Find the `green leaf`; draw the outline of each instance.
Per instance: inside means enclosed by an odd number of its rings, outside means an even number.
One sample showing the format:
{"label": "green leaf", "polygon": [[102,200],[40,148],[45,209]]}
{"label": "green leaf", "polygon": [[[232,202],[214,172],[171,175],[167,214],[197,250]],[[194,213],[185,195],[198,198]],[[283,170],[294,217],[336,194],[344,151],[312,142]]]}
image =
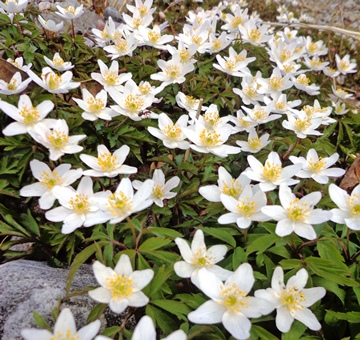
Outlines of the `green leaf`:
{"label": "green leaf", "polygon": [[150,302],[146,307],[146,315],[150,316],[157,325],[159,326],[163,333],[168,334],[177,329],[178,326],[174,319],[169,315],[163,311],[153,306],[152,306]]}
{"label": "green leaf", "polygon": [[313,285],[317,287],[320,286],[326,289],[326,291],[330,292],[334,294],[340,299],[343,304],[345,304],[345,298],[346,294],[345,290],[341,289],[338,285],[338,284],[323,278],[319,277],[314,277],[312,278],[313,282]]}
{"label": "green leaf", "polygon": [[181,302],[170,300],[161,299],[157,299],[155,300],[151,300],[151,304],[161,308],[172,314],[176,315],[179,319],[186,321],[187,319],[187,314],[191,312],[192,310],[185,304]]}
{"label": "green leaf", "polygon": [[104,313],[106,308],[107,308],[107,304],[98,303],[92,310],[91,310],[87,318],[87,323],[93,322],[94,321],[100,318],[103,313]]}
{"label": "green leaf", "polygon": [[243,263],[247,262],[247,255],[243,248],[239,247],[236,247],[232,256],[232,266],[234,271]]}
{"label": "green leaf", "polygon": [[236,241],[233,236],[232,236],[225,230],[227,229],[223,227],[215,228],[204,227],[200,229],[204,232],[204,233],[212,236],[227,243],[228,244],[232,247],[235,248],[236,246]]}
{"label": "green leaf", "polygon": [[250,332],[251,336],[255,339],[266,340],[278,340],[278,338],[263,328],[259,326],[255,325],[252,325]]}
{"label": "green leaf", "polygon": [[30,210],[28,208],[27,213],[28,214],[22,214],[21,217],[22,224],[26,226],[32,233],[39,237],[40,237],[40,230],[38,225],[36,221],[32,215],[31,214]]}
{"label": "green leaf", "polygon": [[44,317],[35,311],[32,311],[32,313],[34,320],[35,325],[39,327],[39,328],[46,329],[50,331],[52,331],[52,329],[48,323],[46,321]]}
{"label": "green leaf", "polygon": [[164,265],[160,267],[158,271],[155,275],[151,282],[150,289],[150,296],[152,296],[158,292],[162,285],[166,282],[173,272],[173,266],[171,265],[167,267]]}
{"label": "green leaf", "polygon": [[160,248],[162,248],[172,242],[171,240],[160,237],[153,237],[146,240],[140,245],[139,250],[141,252],[147,252],[156,250]]}
{"label": "green leaf", "polygon": [[224,332],[217,327],[213,325],[196,325],[192,327],[191,328],[187,335],[187,340],[190,340],[194,339],[199,340],[227,340],[226,336],[225,336]]}
{"label": "green leaf", "polygon": [[174,298],[175,300],[179,300],[184,303],[188,305],[190,308],[195,309],[197,308],[206,301],[200,294],[177,294]]}
{"label": "green leaf", "polygon": [[169,237],[172,239],[178,238],[176,237],[182,238],[183,236],[182,234],[174,230],[167,228],[153,227],[149,227],[145,230],[157,236],[164,237]]}
{"label": "green leaf", "polygon": [[353,311],[351,312],[344,313],[327,310],[327,314],[331,315],[330,316],[339,320],[343,320],[348,322],[351,323],[359,323],[360,319],[360,312]]}
{"label": "green leaf", "polygon": [[325,239],[321,239],[317,244],[317,249],[321,258],[329,260],[336,262],[345,262],[344,258],[343,257],[340,253],[338,249],[331,243],[331,240]]}
{"label": "green leaf", "polygon": [[289,332],[285,333],[282,334],[281,340],[298,340],[304,333],[307,328],[304,324],[296,320],[295,320],[291,327]]}
{"label": "green leaf", "polygon": [[250,244],[247,248],[246,252],[249,254],[256,251],[258,255],[262,253],[270,247],[277,241],[278,237],[279,236],[266,234],[264,235],[259,237],[254,240],[252,240]]}

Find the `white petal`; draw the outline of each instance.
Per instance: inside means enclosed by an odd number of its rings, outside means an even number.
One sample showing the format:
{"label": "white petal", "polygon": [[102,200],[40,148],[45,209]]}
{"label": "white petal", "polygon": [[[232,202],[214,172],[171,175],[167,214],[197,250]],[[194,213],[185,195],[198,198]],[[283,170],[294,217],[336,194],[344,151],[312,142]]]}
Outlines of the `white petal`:
{"label": "white petal", "polygon": [[176,238],[175,241],[180,251],[180,253],[183,259],[188,263],[192,263],[193,258],[193,254],[188,244],[185,240],[180,238]]}
{"label": "white petal", "polygon": [[109,267],[106,267],[105,265],[98,261],[93,262],[93,266],[94,276],[101,286],[105,287],[107,286],[109,282],[108,280],[109,278],[113,278],[115,275],[115,273],[113,269]]}
{"label": "white petal", "polygon": [[150,283],[150,282],[153,278],[154,274],[154,271],[151,269],[144,269],[146,270],[135,271],[130,275],[131,281],[132,279],[133,285],[135,290],[141,290]]}
{"label": "white petal", "polygon": [[79,337],[79,340],[84,340],[93,339],[99,331],[101,324],[100,320],[96,320],[81,328],[77,333]]}
{"label": "white petal", "polygon": [[210,300],[199,306],[195,311],[188,313],[188,318],[191,322],[201,324],[209,324],[220,323],[222,320],[223,315],[226,310],[226,308],[212,300]]}
{"label": "white petal", "polygon": [[72,313],[71,313],[70,309],[66,308],[60,312],[60,313],[56,321],[54,328],[54,335],[58,332],[64,332],[65,330],[69,330],[73,333],[77,332],[76,331],[76,325],[75,320]]}
{"label": "white petal", "polygon": [[250,336],[251,323],[248,318],[247,318],[241,313],[236,313],[238,314],[227,312],[226,312],[223,317],[222,321],[225,328],[230,332],[233,337],[240,340],[244,340],[249,338]]}
{"label": "white petal", "polygon": [[283,333],[285,333],[289,331],[294,320],[289,311],[282,306],[281,305],[278,309],[277,307],[276,324],[277,328]]}
{"label": "white petal", "polygon": [[190,278],[195,269],[193,265],[184,261],[179,261],[174,264],[174,270],[177,275],[182,278]]}
{"label": "white petal", "polygon": [[303,309],[295,311],[293,316],[294,316],[295,319],[301,322],[306,325],[306,326],[312,330],[317,331],[321,329],[321,325],[313,313],[307,308],[303,308]]}
{"label": "white petal", "polygon": [[114,269],[114,270],[116,274],[121,276],[123,275],[129,277],[133,272],[133,271],[129,256],[125,254],[122,254],[119,260]]}
{"label": "white petal", "polygon": [[140,320],[135,328],[134,332],[131,338],[131,340],[155,340],[156,338],[156,333],[153,321],[152,320],[149,316],[145,315]]}
{"label": "white petal", "polygon": [[303,294],[304,292],[306,301],[305,299],[304,305],[305,307],[309,307],[319,300],[323,298],[325,296],[326,292],[326,290],[322,287],[315,287],[313,288],[303,289]]}

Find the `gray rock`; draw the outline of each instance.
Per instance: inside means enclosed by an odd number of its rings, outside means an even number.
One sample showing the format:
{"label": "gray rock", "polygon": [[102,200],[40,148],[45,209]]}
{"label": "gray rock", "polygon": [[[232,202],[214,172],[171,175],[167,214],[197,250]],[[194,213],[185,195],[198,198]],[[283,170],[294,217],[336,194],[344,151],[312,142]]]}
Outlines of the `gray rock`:
{"label": "gray rock", "polygon": [[[32,311],[34,310],[45,317],[50,324],[53,324],[51,314],[52,309],[57,305],[59,299],[63,298],[65,294],[66,278],[68,273],[68,269],[51,268],[46,263],[26,260],[19,260],[0,265],[0,339],[14,340],[21,339],[20,332],[22,328],[36,328],[33,320]],[[61,309],[67,307],[71,309],[76,321],[77,329],[81,328],[86,324],[86,320],[91,310],[97,303],[86,294],[65,299],[61,305]],[[78,271],[74,279],[71,291],[76,290],[83,290],[85,286],[99,286],[93,274],[92,266],[88,265],[83,265]],[[105,318],[101,320],[103,329],[106,325],[106,321]],[[114,315],[121,318],[121,315]]]}
{"label": "gray rock", "polygon": [[118,12],[118,10],[114,7],[109,6],[108,8],[107,6],[104,12],[104,17],[105,21],[106,19],[107,21],[110,16],[113,20],[114,21],[119,23],[123,23],[122,15]]}

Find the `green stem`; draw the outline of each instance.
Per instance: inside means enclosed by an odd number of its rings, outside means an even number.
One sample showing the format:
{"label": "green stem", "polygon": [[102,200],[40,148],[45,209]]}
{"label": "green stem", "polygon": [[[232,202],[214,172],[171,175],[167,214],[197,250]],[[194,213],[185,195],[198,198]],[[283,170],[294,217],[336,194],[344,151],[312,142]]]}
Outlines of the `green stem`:
{"label": "green stem", "polygon": [[126,219],[129,224],[131,228],[132,233],[134,241],[134,245],[136,245],[136,235],[135,226],[129,217],[128,215],[126,218]]}
{"label": "green stem", "polygon": [[298,143],[299,143],[300,139],[301,138],[297,137],[296,142],[291,145],[283,157],[283,161],[287,160],[287,159],[291,153],[295,148]]}

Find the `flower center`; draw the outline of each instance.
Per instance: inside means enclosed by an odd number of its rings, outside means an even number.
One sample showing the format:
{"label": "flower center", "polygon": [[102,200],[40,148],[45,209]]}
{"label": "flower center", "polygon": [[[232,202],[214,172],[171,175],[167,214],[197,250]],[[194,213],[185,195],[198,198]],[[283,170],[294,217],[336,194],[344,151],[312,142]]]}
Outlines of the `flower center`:
{"label": "flower center", "polygon": [[172,79],[176,79],[179,76],[180,72],[180,67],[177,65],[172,65],[168,67],[165,72],[168,77]]}
{"label": "flower center", "polygon": [[198,46],[200,46],[202,41],[202,38],[199,36],[193,36],[192,38],[192,42],[193,42]]}
{"label": "flower center", "polygon": [[237,206],[237,211],[243,216],[247,218],[248,218],[252,215],[253,215],[256,210],[256,204],[254,200],[249,201],[248,197],[247,199],[246,197],[245,200],[240,200]]}
{"label": "flower center", "polygon": [[288,211],[288,219],[289,219],[294,222],[304,222],[304,221],[310,212],[311,211],[308,207],[308,203],[299,204],[299,200],[297,197],[295,200],[291,201],[289,206],[286,210]]}
{"label": "flower center", "polygon": [[272,163],[271,162],[267,160],[265,163],[263,170],[263,175],[265,178],[267,180],[271,182],[277,181],[279,178],[282,171],[282,167],[280,165]]}
{"label": "flower center", "polygon": [[124,192],[120,191],[109,196],[107,204],[107,210],[114,216],[118,216],[118,215],[122,216],[126,215],[130,210],[131,212],[132,203],[132,199],[126,196]]}
{"label": "flower center", "polygon": [[141,24],[142,22],[140,18],[134,18],[133,21],[133,28],[137,29]]}
{"label": "flower center", "polygon": [[203,129],[199,136],[201,142],[204,146],[211,147],[219,145],[222,141],[219,139],[220,135],[221,134],[217,134],[216,131],[210,131],[206,129]]}
{"label": "flower center", "polygon": [[305,130],[311,126],[309,119],[305,118],[303,118],[305,119],[297,118],[294,124],[297,130],[301,132],[305,131]]}
{"label": "flower center", "polygon": [[163,185],[155,184],[153,190],[152,195],[157,199],[161,199],[163,197],[164,191],[164,187]]}
{"label": "flower center", "polygon": [[63,147],[64,145],[68,143],[68,136],[63,132],[54,131],[53,130],[52,135],[48,136],[48,139],[50,143],[55,149],[59,149]]}
{"label": "flower center", "polygon": [[310,172],[315,173],[319,173],[323,170],[325,165],[325,161],[320,158],[317,162],[314,162],[311,157],[311,159],[308,162],[308,168]]}
{"label": "flower center", "polygon": [[192,96],[186,96],[186,101],[187,105],[194,109],[197,109],[198,100]]}
{"label": "flower center", "polygon": [[243,55],[239,54],[238,53],[235,57],[236,62],[241,62],[245,60],[247,58]]}
{"label": "flower center", "polygon": [[208,126],[214,127],[215,126],[221,121],[220,117],[218,112],[207,112],[206,114],[205,112],[204,118]]}
{"label": "flower center", "polygon": [[116,38],[115,45],[116,49],[120,52],[124,52],[123,53],[127,51],[127,47],[128,45],[126,40],[122,38],[118,38],[117,40]]}
{"label": "flower center", "polygon": [[148,7],[144,5],[139,5],[137,8],[141,17],[143,17],[147,14],[148,10]]}
{"label": "flower center", "polygon": [[36,122],[40,119],[40,116],[36,108],[34,107],[23,106],[19,112],[19,113],[22,118],[22,123],[27,125],[31,125]]}
{"label": "flower center", "polygon": [[97,161],[98,164],[103,171],[112,171],[116,168],[118,167],[117,157],[112,155],[110,152],[104,152],[99,155]]}
{"label": "flower center", "polygon": [[53,63],[55,67],[58,67],[64,64],[64,60],[59,56],[57,56],[53,58]]}
{"label": "flower center", "polygon": [[248,299],[243,291],[242,292],[234,282],[232,285],[226,285],[220,294],[220,295],[223,299],[221,303],[224,307],[228,309],[229,312],[240,312],[242,307],[243,308],[247,308],[249,304],[247,300],[249,300]]}
{"label": "flower center", "polygon": [[73,6],[68,6],[65,10],[65,12],[67,12],[73,15],[75,15],[75,7]]}
{"label": "flower center", "polygon": [[249,33],[249,36],[250,40],[255,41],[253,42],[257,42],[259,41],[261,36],[261,32],[257,29],[251,29]]}
{"label": "flower center", "polygon": [[275,76],[271,76],[269,83],[273,90],[279,91],[283,85],[283,81],[281,77]]}
{"label": "flower center", "polygon": [[291,52],[287,50],[283,50],[280,54],[279,57],[280,61],[284,62],[284,61],[288,60],[291,56]]}
{"label": "flower center", "polygon": [[350,207],[350,217],[353,218],[353,217],[360,218],[360,207],[359,196],[356,194],[352,194],[352,196],[347,199],[347,203]]}
{"label": "flower center", "polygon": [[77,332],[73,333],[72,332],[70,329],[68,329],[64,331],[66,332],[57,331],[54,335],[49,338],[49,340],[80,340],[80,337]]}
{"label": "flower center", "polygon": [[79,194],[77,194],[69,200],[69,205],[72,210],[77,214],[86,214],[88,213],[90,209],[90,205],[89,200],[87,195]]}
{"label": "flower center", "polygon": [[156,33],[158,32],[150,31],[148,34],[148,39],[151,43],[155,44],[159,41],[160,37],[160,34]]}
{"label": "flower center", "polygon": [[239,16],[234,17],[231,21],[231,27],[235,29],[236,28],[241,24],[242,24],[243,21],[241,17]]}
{"label": "flower center", "polygon": [[106,287],[108,289],[109,289],[112,296],[115,300],[120,298],[129,297],[132,293],[134,288],[133,287],[133,283],[131,279],[126,276],[115,275],[113,278],[107,278],[108,283]]}
{"label": "flower center", "polygon": [[297,83],[304,86],[308,86],[310,83],[310,79],[303,74],[302,74],[298,76],[296,80]]}
{"label": "flower center", "polygon": [[281,111],[285,111],[286,107],[286,106],[285,102],[281,101],[276,101],[274,105],[276,109]]}
{"label": "flower center", "polygon": [[313,54],[314,54],[319,50],[319,46],[315,43],[311,42],[313,43],[310,43],[308,47],[308,51]]}
{"label": "flower center", "polygon": [[14,78],[12,79],[11,79],[10,83],[7,83],[7,89],[13,91],[15,91],[16,90],[18,86],[17,84],[17,80]]}
{"label": "flower center", "polygon": [[117,72],[108,70],[108,71],[105,72],[104,76],[103,76],[107,84],[108,85],[112,86],[116,85],[118,80],[118,76]]}
{"label": "flower center", "polygon": [[54,73],[51,73],[44,76],[47,81],[49,89],[52,90],[58,89],[62,81],[62,77]]}
{"label": "flower center", "polygon": [[245,86],[243,90],[243,91],[246,95],[247,96],[250,98],[252,98],[256,96],[257,94],[257,87],[256,85],[254,86]]}
{"label": "flower center", "polygon": [[198,268],[210,266],[210,267],[213,266],[214,258],[210,257],[212,256],[204,255],[206,253],[206,249],[204,247],[203,249],[199,249],[194,255],[192,260],[192,264],[196,267]]}
{"label": "flower center", "polygon": [[47,172],[45,171],[41,174],[40,179],[40,183],[44,186],[48,188],[49,190],[53,189],[56,185],[60,185],[62,184],[62,180],[61,178],[56,171],[52,172]]}
{"label": "flower center", "polygon": [[89,108],[89,110],[93,113],[97,113],[102,110],[105,106],[105,104],[102,99],[95,99],[91,97],[87,100],[87,104]]}
{"label": "flower center", "polygon": [[226,70],[233,71],[235,68],[236,62],[232,59],[227,59],[225,63],[225,66]]}
{"label": "flower center", "polygon": [[256,109],[255,111],[254,109],[253,115],[254,113],[254,117],[256,120],[261,122],[262,121],[267,117],[267,113],[265,109]]}
{"label": "flower center", "polygon": [[251,138],[248,140],[248,144],[251,149],[255,150],[259,148],[261,148],[261,142],[260,138],[253,137],[255,138]]}
{"label": "flower center", "polygon": [[239,196],[242,191],[242,185],[236,180],[232,178],[231,181],[230,185],[229,187],[228,183],[224,182],[222,190],[222,193],[229,196],[235,197],[235,198]]}
{"label": "flower center", "polygon": [[188,50],[183,49],[179,51],[180,61],[183,63],[185,63],[189,61],[190,57],[190,51]]}
{"label": "flower center", "polygon": [[149,83],[147,82],[143,84],[138,86],[138,88],[142,95],[147,95],[151,93],[151,87]]}
{"label": "flower center", "polygon": [[222,44],[221,45],[221,40],[218,38],[217,38],[213,40],[213,44],[212,49],[214,50],[218,50],[220,49]]}
{"label": "flower center", "polygon": [[284,290],[280,297],[281,304],[291,313],[295,312],[295,311],[303,309],[304,307],[303,303],[305,302],[305,294],[297,290],[293,287],[289,287]]}
{"label": "flower center", "polygon": [[178,140],[181,138],[182,131],[181,131],[180,127],[175,124],[168,124],[165,129],[162,131],[167,137],[172,138]]}
{"label": "flower center", "polygon": [[131,94],[130,94],[126,97],[125,101],[125,105],[128,110],[132,112],[136,112],[141,111],[142,107],[143,109],[144,101],[141,96],[135,96]]}

